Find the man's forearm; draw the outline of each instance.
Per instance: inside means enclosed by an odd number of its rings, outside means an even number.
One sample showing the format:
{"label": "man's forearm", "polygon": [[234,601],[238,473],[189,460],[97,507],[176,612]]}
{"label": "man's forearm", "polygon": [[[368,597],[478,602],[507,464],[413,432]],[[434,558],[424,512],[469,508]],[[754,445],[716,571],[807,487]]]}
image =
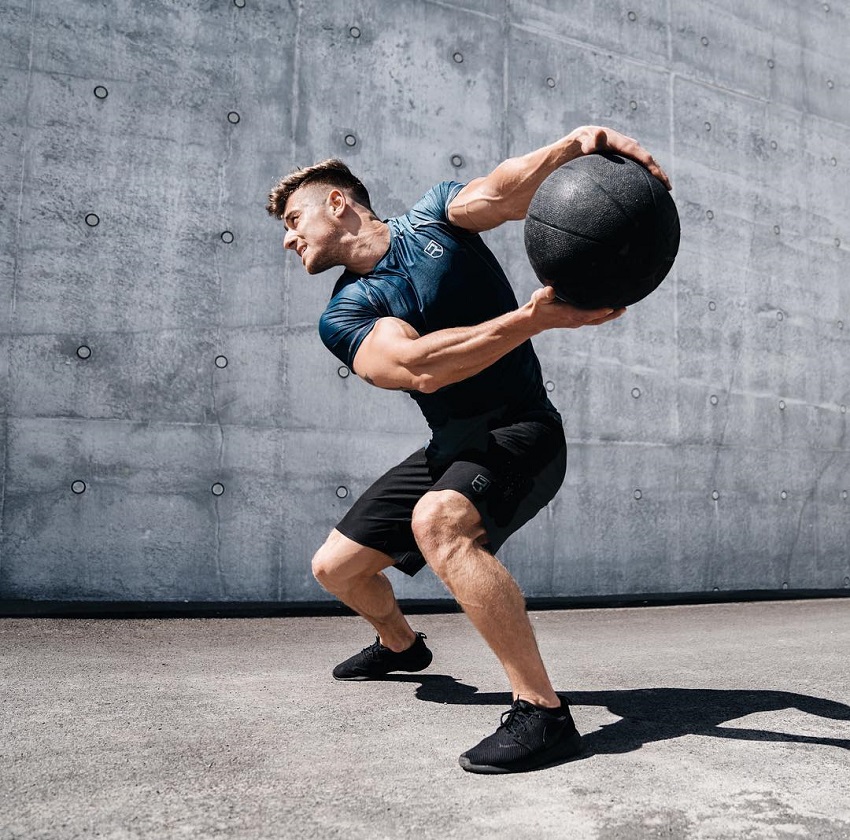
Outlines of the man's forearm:
{"label": "man's forearm", "polygon": [[582,154],[580,142],[571,134],[560,140],[520,157],[508,159],[494,169],[492,175],[496,186],[498,200],[502,202],[504,214],[515,220],[521,220],[526,216],[530,202],[543,181],[559,167]]}
{"label": "man's forearm", "polygon": [[419,380],[421,390],[427,393],[471,377],[483,370],[539,332],[539,327],[531,321],[531,304],[526,304],[521,308],[475,326],[452,328],[437,331],[411,341],[405,349],[404,367]]}
{"label": "man's forearm", "polygon": [[498,165],[489,175],[472,181],[460,191],[449,207],[449,218],[451,222],[467,230],[481,232],[494,228],[507,221],[524,219],[536,190],[549,175],[562,165],[579,156],[599,152],[612,152],[624,155],[643,165],[670,190],[670,181],[649,153],[634,140],[613,130],[597,126],[581,126],[554,143],[519,157],[511,158]]}
{"label": "man's forearm", "polygon": [[574,131],[560,140],[522,156],[508,159],[499,164],[488,176],[472,182],[460,192],[449,208],[449,218],[454,223],[469,230],[482,231],[497,227],[506,221],[524,219],[533,196],[546,177],[563,164],[582,154],[582,145]]}

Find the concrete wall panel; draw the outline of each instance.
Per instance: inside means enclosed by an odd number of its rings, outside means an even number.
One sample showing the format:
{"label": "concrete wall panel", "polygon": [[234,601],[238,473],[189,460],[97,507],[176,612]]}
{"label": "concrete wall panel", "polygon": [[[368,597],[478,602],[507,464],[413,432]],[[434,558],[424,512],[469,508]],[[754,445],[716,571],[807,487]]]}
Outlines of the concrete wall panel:
{"label": "concrete wall panel", "polygon": [[665,64],[668,52],[668,23],[666,11],[662,4],[648,0],[636,0],[627,5],[615,0],[598,0],[590,4],[569,0],[515,0],[511,5],[512,18],[520,25],[536,32],[577,41],[599,50],[613,52],[645,62]]}
{"label": "concrete wall panel", "polygon": [[[530,596],[561,596],[850,586],[847,411],[850,400],[849,118],[845,58],[850,19],[841,4],[707,0],[575,3],[534,0],[278,2],[272,0],[90,3],[9,0],[0,23],[0,412],[0,598],[299,601],[327,598],[309,572],[310,558],[345,512],[378,475],[426,442],[427,428],[409,396],[369,388],[322,347],[315,326],[339,271],[313,277],[280,249],[284,228],[264,212],[265,196],[278,177],[296,166],[341,155],[366,182],[381,217],[402,212],[436,181],[482,175],[502,160],[551,142],[577,124],[605,124],[638,138],[673,176],[683,243],[675,267],[659,290],[607,328],[547,333],[534,339],[549,392],[564,416],[571,454],[562,493],[499,553]],[[524,255],[521,223],[485,234],[523,304],[539,285]],[[389,572],[401,598],[446,598],[444,586],[427,569],[415,579]]]}

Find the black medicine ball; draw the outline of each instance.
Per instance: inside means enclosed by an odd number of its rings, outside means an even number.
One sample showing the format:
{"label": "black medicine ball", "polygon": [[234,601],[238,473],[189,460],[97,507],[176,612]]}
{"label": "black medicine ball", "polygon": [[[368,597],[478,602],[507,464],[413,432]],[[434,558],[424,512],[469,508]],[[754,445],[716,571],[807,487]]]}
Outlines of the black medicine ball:
{"label": "black medicine ball", "polygon": [[624,307],[641,300],[659,285],[671,268],[679,247],[680,227],[676,206],[665,186],[645,168],[632,160],[613,154],[593,154],[574,159],[550,174],[537,190],[530,204],[524,228],[525,247],[533,269],[541,282],[554,286],[558,298],[579,308]]}

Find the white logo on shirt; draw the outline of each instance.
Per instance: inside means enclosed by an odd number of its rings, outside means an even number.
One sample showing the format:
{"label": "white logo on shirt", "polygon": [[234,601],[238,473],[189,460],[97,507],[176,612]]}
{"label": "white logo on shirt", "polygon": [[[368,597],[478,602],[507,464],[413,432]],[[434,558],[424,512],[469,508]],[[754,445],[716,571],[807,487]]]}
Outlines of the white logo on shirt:
{"label": "white logo on shirt", "polygon": [[440,257],[443,255],[444,251],[443,247],[438,243],[433,240],[432,239],[424,249],[425,253],[435,259]]}

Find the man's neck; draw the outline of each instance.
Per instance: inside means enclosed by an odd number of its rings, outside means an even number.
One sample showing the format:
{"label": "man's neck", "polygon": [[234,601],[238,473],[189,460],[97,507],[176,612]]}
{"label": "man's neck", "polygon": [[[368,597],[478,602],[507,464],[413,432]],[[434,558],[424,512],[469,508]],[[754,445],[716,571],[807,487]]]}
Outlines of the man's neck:
{"label": "man's neck", "polygon": [[377,219],[372,219],[363,225],[352,244],[351,253],[345,264],[346,268],[356,274],[363,275],[370,273],[388,251],[391,240],[389,225]]}

